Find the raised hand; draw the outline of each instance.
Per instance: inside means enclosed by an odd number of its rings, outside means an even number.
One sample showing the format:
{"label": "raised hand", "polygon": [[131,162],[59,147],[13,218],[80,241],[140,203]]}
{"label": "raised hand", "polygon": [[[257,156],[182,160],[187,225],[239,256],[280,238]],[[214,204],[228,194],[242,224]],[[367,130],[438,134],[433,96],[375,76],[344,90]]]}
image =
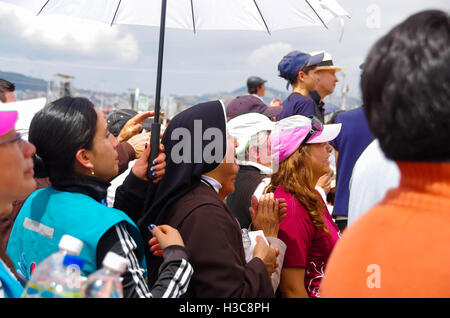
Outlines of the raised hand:
{"label": "raised hand", "polygon": [[[139,178],[148,181],[147,175],[148,163],[148,158],[150,154],[150,145],[148,144],[142,155],[136,162],[132,169],[133,174]],[[155,179],[151,182],[155,183],[159,182],[165,173],[166,161],[165,163],[166,156],[164,153],[164,148],[163,144],[160,144],[160,153],[155,159],[152,167],[150,168],[152,173],[154,173]]]}
{"label": "raised hand", "polygon": [[168,225],[164,225],[156,226],[152,224],[148,227],[153,236],[153,238],[149,240],[150,250],[154,255],[159,256],[163,256],[163,250],[167,247],[173,245],[184,246],[183,240],[178,230]]}
{"label": "raised hand", "polygon": [[252,220],[253,230],[262,230],[266,236],[278,237],[279,223],[286,217],[287,208],[286,199],[274,199],[273,193],[269,193],[264,195],[260,198],[259,203],[255,196],[252,196],[252,207],[250,207],[250,213]]}
{"label": "raised hand", "polygon": [[141,132],[143,125],[144,120],[150,117],[154,117],[154,111],[147,111],[136,115],[129,120],[127,122],[123,127],[119,134],[117,138],[119,142],[123,142],[126,141],[135,135]]}

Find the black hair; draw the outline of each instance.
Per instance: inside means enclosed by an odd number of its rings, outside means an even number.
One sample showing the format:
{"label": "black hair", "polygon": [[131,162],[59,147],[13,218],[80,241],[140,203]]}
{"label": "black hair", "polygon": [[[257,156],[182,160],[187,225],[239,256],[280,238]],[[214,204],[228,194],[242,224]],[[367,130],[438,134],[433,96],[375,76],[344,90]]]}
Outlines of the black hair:
{"label": "black hair", "polygon": [[266,81],[256,76],[252,76],[247,79],[247,89],[249,94],[256,94],[258,89],[262,87],[262,86]]}
{"label": "black hair", "polygon": [[303,72],[307,75],[309,74],[309,72],[317,68],[317,64],[314,65],[306,66],[300,70],[298,71],[297,76],[290,80],[288,80],[289,84],[292,86],[296,85],[298,82],[298,73],[302,71]]}
{"label": "black hair", "polygon": [[5,92],[14,92],[15,90],[15,85],[12,83],[6,80],[2,79],[0,79],[0,101],[2,102],[6,102]]}
{"label": "black hair", "polygon": [[255,85],[249,86],[248,87],[248,93],[251,94],[255,94],[257,93],[257,89],[261,87],[263,85],[261,84],[258,86],[253,86]]}
{"label": "black hair", "polygon": [[398,161],[448,161],[450,157],[450,148],[448,144],[450,137],[450,19],[448,14],[442,11],[434,10],[428,10],[413,15],[394,28],[377,42],[370,51],[365,62],[361,82],[365,114],[372,132],[378,138],[382,149],[388,158]]}
{"label": "black hair", "polygon": [[65,177],[74,175],[74,165],[76,152],[80,149],[91,149],[93,145],[93,140],[96,132],[97,122],[97,114],[93,104],[88,99],[79,97],[75,98],[69,97],[63,97],[45,106],[43,109],[36,113],[31,122],[29,133],[29,141],[36,146],[36,153],[33,159],[35,166],[35,173],[37,177],[49,177],[52,183]]}

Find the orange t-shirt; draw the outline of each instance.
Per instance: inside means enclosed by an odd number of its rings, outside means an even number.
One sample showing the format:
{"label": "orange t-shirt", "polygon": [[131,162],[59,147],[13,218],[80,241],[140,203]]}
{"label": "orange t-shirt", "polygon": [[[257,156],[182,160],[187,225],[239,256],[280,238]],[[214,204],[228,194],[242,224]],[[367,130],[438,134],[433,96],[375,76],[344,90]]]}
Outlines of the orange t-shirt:
{"label": "orange t-shirt", "polygon": [[401,173],[400,187],[389,191],[381,202],[366,213],[346,230],[332,252],[325,272],[320,291],[323,297],[450,297],[450,163],[432,163],[398,162]]}

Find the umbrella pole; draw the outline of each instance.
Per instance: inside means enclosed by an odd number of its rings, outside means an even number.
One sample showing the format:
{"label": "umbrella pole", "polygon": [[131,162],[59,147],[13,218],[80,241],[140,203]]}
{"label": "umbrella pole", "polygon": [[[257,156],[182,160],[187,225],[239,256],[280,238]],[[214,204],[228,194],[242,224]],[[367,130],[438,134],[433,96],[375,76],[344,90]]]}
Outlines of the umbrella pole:
{"label": "umbrella pole", "polygon": [[151,141],[150,139],[151,150],[150,155],[148,161],[148,167],[147,176],[149,180],[153,180],[152,172],[150,170],[152,166],[154,159],[158,156],[159,152],[160,125],[159,121],[160,109],[161,85],[162,78],[163,56],[164,46],[165,30],[166,10],[167,0],[162,0],[161,7],[160,35],[159,40],[158,62],[157,69],[157,77],[155,99],[155,110],[154,121],[151,128]]}

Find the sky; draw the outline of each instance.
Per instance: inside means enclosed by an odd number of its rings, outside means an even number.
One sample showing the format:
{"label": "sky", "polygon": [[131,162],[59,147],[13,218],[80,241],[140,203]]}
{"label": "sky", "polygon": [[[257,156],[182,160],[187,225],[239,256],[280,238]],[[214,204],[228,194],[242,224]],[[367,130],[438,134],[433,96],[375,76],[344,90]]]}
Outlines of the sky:
{"label": "sky", "polygon": [[[337,0],[340,5],[350,13],[351,19],[345,18],[342,39],[339,19],[332,20],[326,28],[318,26],[275,31],[270,34],[253,31],[199,31],[195,33],[187,30],[167,29],[165,43],[162,94],[187,95],[199,95],[234,90],[243,86],[249,76],[256,75],[268,80],[266,85],[279,90],[286,90],[286,81],[278,77],[277,66],[282,57],[293,50],[308,52],[322,50],[329,52],[333,57],[334,64],[343,67],[343,72],[337,74],[340,81],[334,93],[339,96],[346,72],[350,96],[359,97],[359,66],[364,60],[372,45],[392,28],[412,14],[427,9],[438,9],[450,11],[450,0]],[[15,5],[4,3],[0,1],[0,70],[19,73],[48,80],[56,80],[55,73],[61,73],[74,76],[73,85],[79,88],[121,93],[137,87],[145,94],[154,95],[156,83],[156,74],[159,28],[145,26],[115,25],[111,27],[103,23],[66,17],[43,15],[36,16],[27,10]]]}

